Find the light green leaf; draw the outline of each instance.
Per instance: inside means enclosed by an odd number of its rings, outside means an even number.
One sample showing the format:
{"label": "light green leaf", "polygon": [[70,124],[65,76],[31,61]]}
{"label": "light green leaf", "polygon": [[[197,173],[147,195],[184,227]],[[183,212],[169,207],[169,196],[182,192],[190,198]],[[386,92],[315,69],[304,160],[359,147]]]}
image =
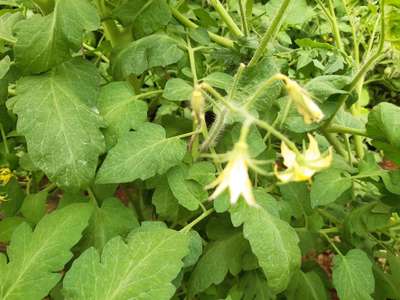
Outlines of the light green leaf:
{"label": "light green leaf", "polygon": [[356,249],[352,249],[344,256],[336,256],[334,260],[333,275],[333,284],[336,289],[341,300],[365,300],[372,299],[371,295],[374,290],[375,282],[372,270],[372,264],[367,255],[362,250]]}
{"label": "light green leaf", "polygon": [[17,40],[16,39],[13,34],[13,29],[15,25],[16,24],[20,21],[24,19],[24,18],[22,14],[18,12],[19,13],[6,13],[0,16],[0,39],[11,42],[15,42]]}
{"label": "light green leaf", "polygon": [[215,72],[208,75],[201,80],[209,84],[214,87],[222,89],[227,90],[232,86],[234,80],[232,76],[228,74],[220,72]]}
{"label": "light green leaf", "polygon": [[98,90],[98,76],[95,66],[77,59],[63,64],[54,69],[50,73],[34,77],[24,77],[17,84],[17,97],[11,103],[13,110],[18,116],[17,130],[26,137],[29,155],[36,167],[41,168],[52,181],[63,187],[78,188],[84,188],[92,181],[97,165],[99,155],[104,149],[104,138],[99,129],[103,124],[101,118],[94,110],[93,106]]}
{"label": "light green leaf", "polygon": [[236,233],[208,244],[201,257],[194,269],[189,280],[189,286],[188,290],[191,295],[195,295],[203,291],[213,284],[218,284],[222,282],[229,271],[232,275],[236,275],[241,271],[242,265],[242,258],[248,247],[248,243],[242,236],[240,233]]}
{"label": "light green leaf", "polygon": [[172,101],[186,101],[191,99],[192,91],[193,91],[193,87],[185,81],[179,78],[174,78],[169,80],[168,80],[165,86],[163,96],[165,98]]}
{"label": "light green leaf", "polygon": [[2,79],[7,73],[10,67],[11,63],[10,57],[9,56],[5,56],[4,58],[0,60],[0,79]]}
{"label": "light green leaf", "polygon": [[0,221],[0,242],[7,243],[11,240],[12,235],[14,231],[20,224],[24,222],[24,218],[20,217],[7,217],[9,218],[5,218]]}
{"label": "light green leaf", "polygon": [[163,34],[156,34],[148,36],[131,43],[126,47],[118,52],[112,57],[111,72],[116,79],[123,79],[132,74],[136,75],[140,75],[147,70],[151,68],[160,66],[164,67],[178,62],[183,56],[183,51],[179,49],[175,40]]}
{"label": "light green leaf", "polygon": [[203,186],[196,182],[191,180],[186,180],[188,173],[188,167],[184,165],[180,165],[173,168],[168,171],[167,176],[169,185],[171,190],[173,194],[178,200],[179,204],[187,209],[192,211],[197,210],[202,202],[206,201],[208,197],[208,193],[204,190]]}
{"label": "light green leaf", "polygon": [[105,160],[98,173],[96,182],[101,184],[108,183],[118,183],[134,181],[139,178],[143,180],[147,179],[157,174],[162,174],[172,167],[178,164],[183,158],[186,152],[186,146],[185,142],[176,137],[166,138],[166,134],[164,128],[159,125],[151,123],[145,123],[134,132],[130,132],[124,135],[119,141],[115,147],[110,150]]}
{"label": "light green leaf", "polygon": [[94,7],[86,0],[57,0],[56,4],[53,12],[45,16],[40,16],[36,15],[28,19],[18,23],[16,27],[17,42],[15,47],[16,59],[16,63],[23,69],[28,72],[35,73],[46,71],[59,64],[67,60],[71,57],[71,53],[78,50],[84,33],[90,31],[96,30],[100,25],[100,20]]}
{"label": "light green leaf", "polygon": [[208,161],[200,161],[202,162],[197,162],[191,165],[189,169],[187,174],[186,179],[193,180],[199,183],[204,186],[208,185],[209,184],[215,179],[216,171],[214,164]]}
{"label": "light green leaf", "polygon": [[400,132],[398,129],[400,125],[400,107],[390,103],[383,102],[374,107],[370,113],[368,119],[367,128],[368,136],[374,139],[379,141],[386,142],[394,146],[398,149],[400,149]]}
{"label": "light green leaf", "polygon": [[40,220],[45,214],[47,209],[46,204],[47,202],[48,192],[45,190],[42,191],[35,194],[30,194],[26,196],[21,207],[20,211],[23,216],[30,222],[34,223],[35,224],[40,221]]}
{"label": "light green leaf", "polygon": [[142,34],[150,34],[157,31],[168,24],[172,17],[170,9],[168,4],[166,0],[136,0],[134,1],[124,1],[122,5],[117,8],[113,11],[113,15],[116,17],[125,25],[133,24],[136,33],[138,31]]}
{"label": "light green leaf", "polygon": [[301,254],[298,245],[299,240],[297,235],[293,228],[287,223],[272,215],[262,208],[248,207],[244,222],[243,233],[245,238],[249,240],[253,252],[257,257],[259,263],[267,277],[269,286],[273,292],[278,293],[286,289],[294,272],[300,268],[301,258]]}
{"label": "light green leaf", "polygon": [[139,95],[136,95],[127,82],[113,82],[101,88],[100,95],[97,104],[100,113],[103,117],[108,127],[105,129],[105,135],[111,139],[111,144],[115,144],[118,138],[127,133],[130,129],[134,129],[145,122],[147,118],[147,104],[144,102],[138,99]]}
{"label": "light green leaf", "polygon": [[174,295],[175,287],[170,283],[178,274],[183,265],[182,260],[188,252],[188,236],[172,230],[154,226],[135,230],[129,237],[126,245],[119,236],[109,241],[104,248],[101,257],[94,248],[90,248],[75,261],[64,279],[64,291],[67,299],[82,300],[94,299],[99,300],[137,299],[146,300],[168,300]]}
{"label": "light green leaf", "polygon": [[82,204],[75,204],[56,211],[44,217],[38,224],[33,233],[29,226],[25,223],[20,225],[14,232],[10,245],[7,252],[9,258],[9,262],[2,271],[3,278],[0,283],[1,289],[0,298],[6,300],[32,300],[43,299],[62,277],[58,271],[62,270],[64,266],[73,256],[70,251],[71,247],[77,243],[81,237],[81,233],[87,225],[91,212],[90,206]]}
{"label": "light green leaf", "polygon": [[325,205],[329,204],[335,201],[346,191],[352,187],[352,181],[350,177],[342,177],[340,170],[331,169],[316,175],[313,182],[310,195],[311,205],[313,208],[318,206]]}
{"label": "light green leaf", "polygon": [[84,248],[88,248],[92,246],[101,252],[106,243],[112,238],[119,236],[125,236],[134,228],[138,227],[138,222],[134,214],[132,209],[125,206],[116,198],[108,198],[102,203],[101,207],[96,207],[90,220],[89,225],[84,234],[84,239],[81,246]]}
{"label": "light green leaf", "polygon": [[336,94],[342,94],[349,93],[343,89],[351,82],[351,78],[347,76],[337,75],[327,75],[323,76],[316,77],[309,81],[305,86],[306,90],[319,100],[324,101],[330,96]]}
{"label": "light green leaf", "polygon": [[299,270],[293,277],[288,288],[287,294],[288,300],[295,300],[299,299],[304,300],[328,300],[328,294],[323,282],[319,275],[313,271],[305,273]]}

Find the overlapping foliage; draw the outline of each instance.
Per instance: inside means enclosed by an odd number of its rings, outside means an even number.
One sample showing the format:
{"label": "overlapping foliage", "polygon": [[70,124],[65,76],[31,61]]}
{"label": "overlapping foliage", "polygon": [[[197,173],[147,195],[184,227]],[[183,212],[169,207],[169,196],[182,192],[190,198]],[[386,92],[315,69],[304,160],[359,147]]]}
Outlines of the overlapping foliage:
{"label": "overlapping foliage", "polygon": [[2,0],[0,6],[0,299],[30,300],[51,299],[146,299],[150,300],[177,299],[199,300],[334,299],[400,299],[400,133],[400,96],[400,1],[396,0],[208,0]]}

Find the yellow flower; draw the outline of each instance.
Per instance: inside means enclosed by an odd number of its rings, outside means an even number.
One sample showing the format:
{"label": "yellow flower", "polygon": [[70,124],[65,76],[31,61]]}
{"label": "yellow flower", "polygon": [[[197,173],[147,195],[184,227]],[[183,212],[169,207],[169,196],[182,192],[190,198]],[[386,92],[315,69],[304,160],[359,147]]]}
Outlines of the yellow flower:
{"label": "yellow flower", "polygon": [[287,168],[287,170],[283,172],[278,172],[276,165],[275,167],[275,173],[279,180],[283,182],[300,181],[310,180],[313,175],[317,172],[329,167],[332,161],[332,148],[329,147],[328,154],[322,156],[319,150],[317,141],[315,139],[312,135],[308,134],[309,142],[310,140],[308,149],[304,151],[303,155],[296,155],[296,153],[290,150],[286,144],[282,141],[281,148],[281,153],[284,159],[284,164]]}
{"label": "yellow flower", "polygon": [[324,118],[324,114],[316,103],[312,99],[308,92],[304,89],[296,82],[287,78],[285,79],[286,87],[287,91],[290,97],[293,101],[298,111],[303,117],[306,124],[310,124],[313,122],[320,122]]}
{"label": "yellow flower", "polygon": [[8,197],[7,194],[3,193],[0,193],[0,203],[8,201]]}
{"label": "yellow flower", "polygon": [[13,176],[13,174],[9,168],[1,168],[0,171],[0,184],[5,185],[8,183]]}
{"label": "yellow flower", "polygon": [[206,189],[216,188],[214,192],[210,197],[210,200],[214,200],[227,188],[229,188],[230,194],[230,200],[231,204],[235,204],[241,195],[250,206],[257,206],[252,190],[252,185],[248,173],[248,167],[251,162],[248,153],[247,144],[243,142],[238,142],[235,146],[232,152],[229,153],[229,160],[225,168],[215,181],[208,185]]}

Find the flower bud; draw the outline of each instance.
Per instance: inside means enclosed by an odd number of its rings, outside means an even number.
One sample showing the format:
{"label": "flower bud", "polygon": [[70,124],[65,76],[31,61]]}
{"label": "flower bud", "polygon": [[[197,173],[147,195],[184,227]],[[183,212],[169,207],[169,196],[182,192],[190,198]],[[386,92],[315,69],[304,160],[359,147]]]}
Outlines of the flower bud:
{"label": "flower bud", "polygon": [[205,100],[201,90],[199,87],[195,87],[192,93],[191,103],[192,113],[197,123],[201,123],[202,120],[204,120],[204,114]]}
{"label": "flower bud", "polygon": [[320,122],[324,118],[324,114],[315,102],[311,98],[308,92],[303,88],[296,82],[287,78],[285,81],[286,85],[286,88],[290,98],[292,99],[298,111],[303,117],[306,124],[310,124],[313,122]]}

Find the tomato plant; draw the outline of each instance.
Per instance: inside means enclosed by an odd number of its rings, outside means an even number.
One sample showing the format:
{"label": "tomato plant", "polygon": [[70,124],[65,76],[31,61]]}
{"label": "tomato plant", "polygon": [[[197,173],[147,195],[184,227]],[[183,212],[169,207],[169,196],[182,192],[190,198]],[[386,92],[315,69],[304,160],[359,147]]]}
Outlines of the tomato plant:
{"label": "tomato plant", "polygon": [[400,299],[400,132],[400,97],[400,0],[69,0],[1,0],[0,8],[0,300],[72,299],[115,300],[134,299],[239,300],[289,299],[340,300]]}

